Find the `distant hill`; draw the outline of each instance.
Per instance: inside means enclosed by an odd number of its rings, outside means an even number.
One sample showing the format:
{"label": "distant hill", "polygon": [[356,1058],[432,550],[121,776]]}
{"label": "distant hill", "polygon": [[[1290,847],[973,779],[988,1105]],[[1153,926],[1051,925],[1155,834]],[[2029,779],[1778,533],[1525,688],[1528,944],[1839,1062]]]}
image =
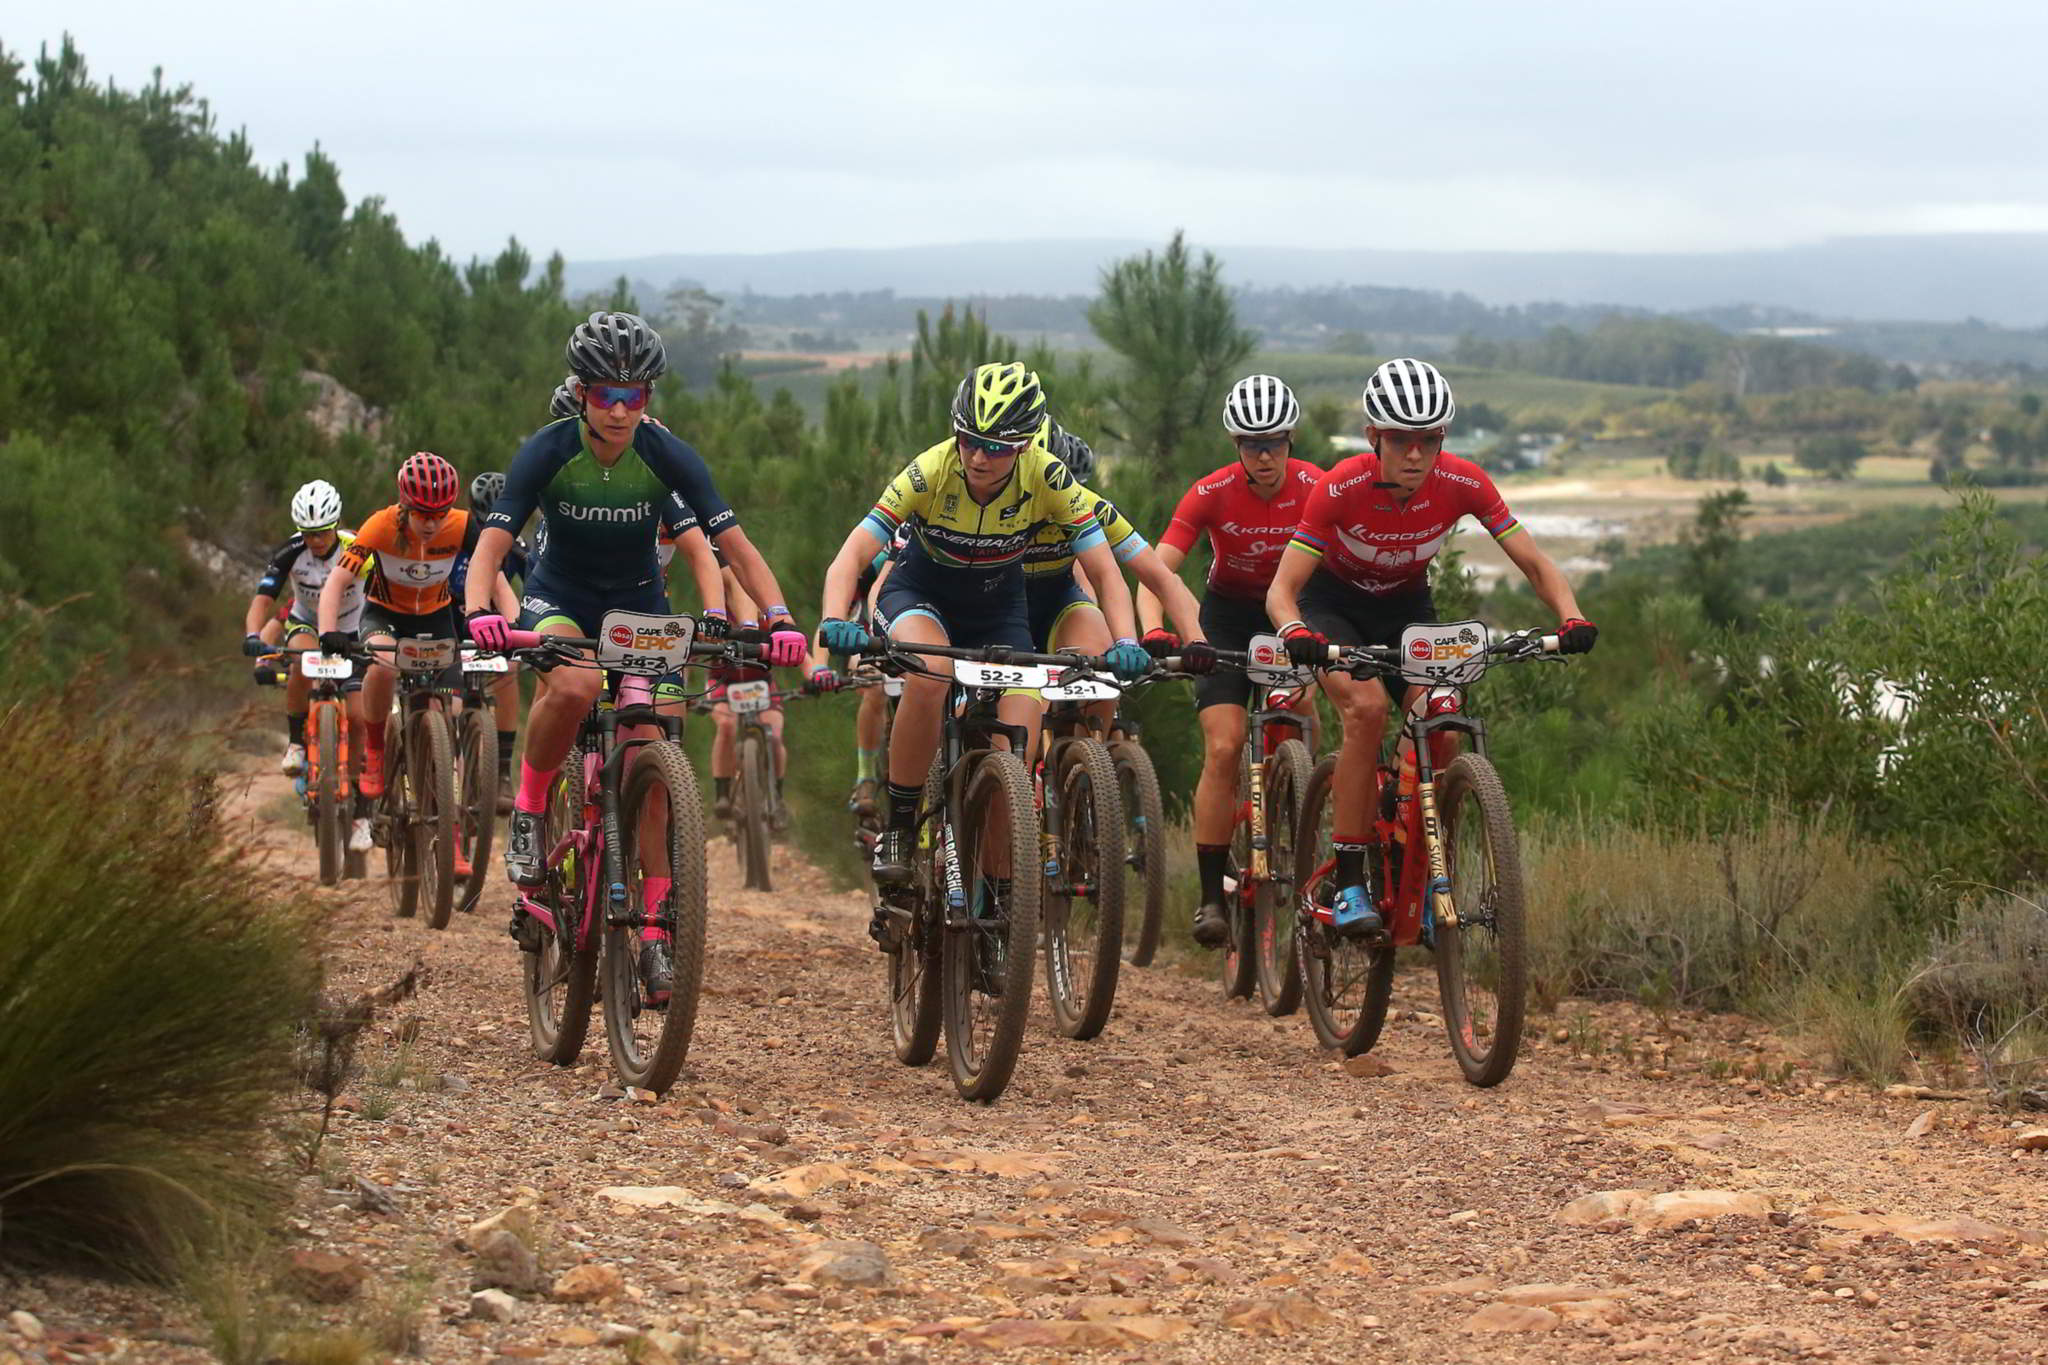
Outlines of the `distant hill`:
{"label": "distant hill", "polygon": [[[1839,238],[1787,248],[1712,253],[1516,252],[1444,252],[1215,246],[1233,283],[1268,287],[1370,284],[1468,293],[1488,303],[1610,304],[1675,312],[1751,304],[1840,319],[1983,320],[2015,327],[2048,326],[2048,234],[2012,233]],[[1159,244],[1109,238],[745,254],[676,254],[569,264],[570,289],[600,288],[621,274],[658,286],[689,278],[718,293],[791,294],[882,289],[917,295],[1090,294],[1104,262]]]}

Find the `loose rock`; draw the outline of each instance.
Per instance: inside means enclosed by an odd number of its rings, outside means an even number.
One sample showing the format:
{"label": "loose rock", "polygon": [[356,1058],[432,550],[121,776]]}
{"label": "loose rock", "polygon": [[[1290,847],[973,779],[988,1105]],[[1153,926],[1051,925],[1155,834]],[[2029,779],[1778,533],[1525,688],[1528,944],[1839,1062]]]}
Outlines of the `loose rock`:
{"label": "loose rock", "polygon": [[891,1272],[886,1253],[876,1244],[863,1241],[825,1241],[811,1248],[796,1264],[797,1279],[807,1283],[845,1287],[877,1287],[890,1283]]}
{"label": "loose rock", "polygon": [[469,1314],[471,1318],[500,1323],[512,1323],[518,1316],[520,1307],[518,1301],[501,1289],[485,1289],[471,1293]]}
{"label": "loose rock", "polygon": [[619,1297],[624,1291],[624,1277],[615,1266],[592,1263],[574,1266],[556,1279],[550,1291],[551,1297],[559,1302],[586,1303],[607,1301]]}

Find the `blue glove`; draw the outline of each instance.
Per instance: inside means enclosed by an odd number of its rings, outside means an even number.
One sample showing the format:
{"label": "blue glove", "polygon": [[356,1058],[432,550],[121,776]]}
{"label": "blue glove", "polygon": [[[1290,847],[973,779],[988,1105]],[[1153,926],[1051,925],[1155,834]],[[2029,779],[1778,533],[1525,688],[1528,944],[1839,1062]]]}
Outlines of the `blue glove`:
{"label": "blue glove", "polygon": [[855,622],[837,618],[824,621],[820,629],[820,637],[828,651],[837,654],[858,654],[868,650],[872,642],[870,635]]}
{"label": "blue glove", "polygon": [[1120,681],[1129,682],[1143,676],[1151,667],[1151,657],[1136,640],[1127,638],[1119,640],[1108,652],[1106,658],[1112,671]]}

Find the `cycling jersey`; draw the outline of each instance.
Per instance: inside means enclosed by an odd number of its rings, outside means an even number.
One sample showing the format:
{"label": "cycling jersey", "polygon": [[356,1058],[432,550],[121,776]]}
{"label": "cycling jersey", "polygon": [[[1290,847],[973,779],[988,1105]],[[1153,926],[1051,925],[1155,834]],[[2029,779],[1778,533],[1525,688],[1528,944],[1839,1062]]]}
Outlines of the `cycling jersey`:
{"label": "cycling jersey", "polygon": [[[1071,530],[1063,525],[1049,524],[1040,530],[1027,547],[1024,559],[1025,572],[1029,580],[1069,573],[1076,557]],[[1127,563],[1150,545],[1110,501],[1082,487],[1082,495],[1094,511],[1096,522],[1120,563]]]}
{"label": "cycling jersey", "polygon": [[401,532],[401,508],[394,504],[381,509],[365,522],[340,560],[342,566],[364,583],[367,599],[408,617],[433,612],[452,601],[448,580],[461,549],[469,520],[467,510],[450,511],[430,540],[423,543],[409,525]]}
{"label": "cycling jersey", "polygon": [[1089,497],[1062,463],[1035,444],[1020,454],[1008,480],[986,504],[972,498],[954,439],[950,437],[919,455],[892,481],[863,524],[883,545],[891,542],[900,526],[911,530],[901,561],[906,567],[922,563],[979,577],[1017,572],[1028,547],[1045,526],[1059,526],[1070,538],[1077,554],[1106,542]]}
{"label": "cycling jersey", "polygon": [[[317,625],[319,595],[331,571],[354,539],[354,531],[338,530],[334,544],[325,558],[317,557],[306,548],[304,533],[296,533],[273,554],[256,588],[255,595],[278,598],[287,582],[291,590],[279,618]],[[337,628],[350,631],[355,630],[365,606],[365,593],[360,579],[346,593]]]}
{"label": "cycling jersey", "polygon": [[639,423],[628,451],[610,467],[601,465],[586,444],[580,420],[568,417],[544,427],[525,442],[506,471],[506,490],[495,502],[485,525],[516,533],[537,509],[542,517],[533,575],[559,585],[571,583],[598,592],[627,592],[658,581],[661,569],[656,550],[657,527],[673,494],[713,539],[738,526],[737,516],[722,498],[701,455],[666,429],[648,422]]}
{"label": "cycling jersey", "polygon": [[677,541],[681,535],[699,525],[696,516],[680,496],[672,492],[662,504],[656,544],[657,560],[664,573],[673,561]]}
{"label": "cycling jersey", "polygon": [[[482,520],[472,516],[463,544],[450,575],[451,594],[458,605],[465,600],[467,571],[484,527]],[[516,541],[505,553],[499,571],[515,589],[528,573],[528,555],[525,547]]]}
{"label": "cycling jersey", "polygon": [[1237,599],[1262,600],[1322,471],[1306,460],[1288,459],[1279,488],[1271,499],[1259,497],[1240,462],[1234,461],[1196,481],[1179,502],[1160,543],[1189,555],[1198,537],[1206,532],[1213,553],[1207,581],[1210,592]]}
{"label": "cycling jersey", "polygon": [[1321,559],[1321,571],[1357,590],[1380,595],[1406,591],[1426,582],[1429,564],[1463,515],[1472,514],[1498,542],[1522,529],[1488,475],[1476,465],[1453,454],[1442,453],[1418,490],[1404,505],[1394,496],[1395,490],[1374,487],[1381,476],[1378,457],[1368,451],[1340,462],[1318,481],[1291,543]]}

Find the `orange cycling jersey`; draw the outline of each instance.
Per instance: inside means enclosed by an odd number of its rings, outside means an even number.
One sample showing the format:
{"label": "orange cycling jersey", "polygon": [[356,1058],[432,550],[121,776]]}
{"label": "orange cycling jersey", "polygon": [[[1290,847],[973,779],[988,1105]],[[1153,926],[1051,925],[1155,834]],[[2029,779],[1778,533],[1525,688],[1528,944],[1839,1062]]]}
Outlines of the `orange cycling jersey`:
{"label": "orange cycling jersey", "polygon": [[367,575],[365,590],[368,599],[402,615],[424,615],[451,603],[449,577],[465,540],[469,512],[461,510],[452,511],[426,543],[408,526],[401,532],[401,510],[396,504],[378,510],[361,526],[340,565],[361,580]]}

